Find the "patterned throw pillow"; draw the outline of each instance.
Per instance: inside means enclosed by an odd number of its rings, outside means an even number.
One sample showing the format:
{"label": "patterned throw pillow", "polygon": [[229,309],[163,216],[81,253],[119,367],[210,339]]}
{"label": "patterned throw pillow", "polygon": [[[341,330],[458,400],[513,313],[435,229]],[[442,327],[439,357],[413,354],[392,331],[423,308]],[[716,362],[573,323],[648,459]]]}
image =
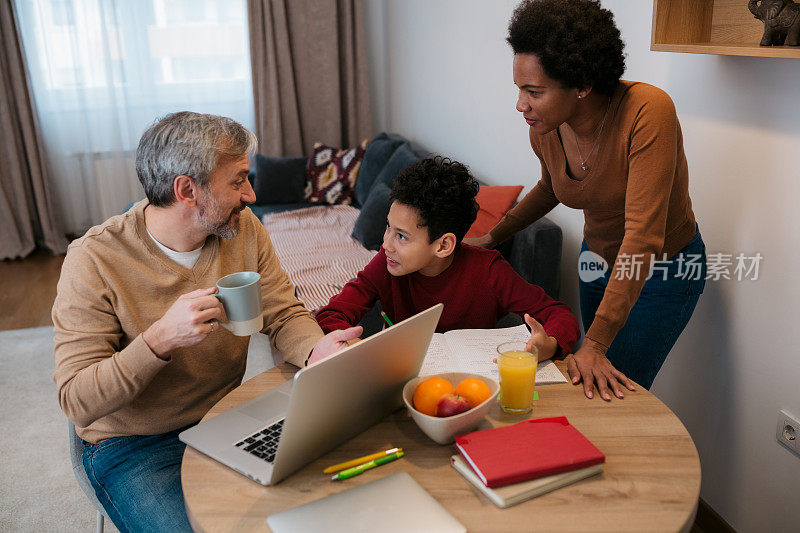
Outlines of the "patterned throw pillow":
{"label": "patterned throw pillow", "polygon": [[314,148],[306,166],[306,184],[305,195],[306,201],[310,203],[335,204],[344,204],[348,205],[352,203],[354,187],[364,154],[370,140],[366,139],[356,148],[338,150],[320,143],[315,143]]}

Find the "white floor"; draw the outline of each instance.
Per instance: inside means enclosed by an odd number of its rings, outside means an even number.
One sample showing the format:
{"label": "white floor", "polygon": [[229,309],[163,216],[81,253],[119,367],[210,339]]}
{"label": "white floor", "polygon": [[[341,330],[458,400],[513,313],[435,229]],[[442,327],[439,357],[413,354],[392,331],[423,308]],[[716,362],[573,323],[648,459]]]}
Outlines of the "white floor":
{"label": "white floor", "polygon": [[[70,462],[66,419],[59,407],[52,377],[54,364],[52,327],[0,332],[0,450],[0,531],[26,532],[31,531],[95,531],[95,511],[75,481]],[[245,380],[273,365],[266,336],[259,334],[252,337]],[[106,520],[106,531],[117,531]]]}

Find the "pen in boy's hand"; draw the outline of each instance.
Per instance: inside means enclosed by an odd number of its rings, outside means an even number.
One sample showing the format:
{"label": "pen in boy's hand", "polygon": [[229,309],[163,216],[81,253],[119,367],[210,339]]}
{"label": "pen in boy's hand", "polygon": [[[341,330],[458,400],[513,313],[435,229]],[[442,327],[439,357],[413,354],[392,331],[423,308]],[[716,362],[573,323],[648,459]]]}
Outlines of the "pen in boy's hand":
{"label": "pen in boy's hand", "polygon": [[381,311],[381,315],[385,321],[388,326],[392,328],[393,324],[386,314],[385,312]]}

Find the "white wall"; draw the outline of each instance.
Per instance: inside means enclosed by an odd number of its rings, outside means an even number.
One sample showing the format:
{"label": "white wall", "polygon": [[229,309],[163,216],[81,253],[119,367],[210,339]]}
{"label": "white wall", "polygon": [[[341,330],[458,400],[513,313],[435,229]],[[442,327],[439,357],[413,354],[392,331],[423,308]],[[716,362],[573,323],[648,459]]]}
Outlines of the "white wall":
{"label": "white wall", "polygon": [[[800,416],[800,345],[795,324],[795,305],[800,292],[800,250],[798,246],[800,179],[800,61],[650,52],[649,48],[652,1],[604,0],[603,5],[613,10],[627,46],[628,68],[624,78],[649,82],[666,90],[674,99],[682,125],[690,171],[690,189],[697,218],[710,253],[761,253],[764,257],[758,281],[709,281],[693,318],[658,377],[652,390],[680,416],[696,443],[703,467],[702,497],[738,531],[799,530],[800,524],[800,459],[775,442],[777,411],[782,408]],[[511,53],[504,41],[508,19],[516,0],[370,0],[369,39],[381,52],[372,54],[377,128],[398,132],[432,149],[468,164],[479,178],[492,184],[534,184],[540,167],[527,142],[527,127],[514,108],[516,95],[511,73]],[[583,223],[581,214],[560,206],[550,215],[565,231],[562,295],[577,311],[576,263]]]}

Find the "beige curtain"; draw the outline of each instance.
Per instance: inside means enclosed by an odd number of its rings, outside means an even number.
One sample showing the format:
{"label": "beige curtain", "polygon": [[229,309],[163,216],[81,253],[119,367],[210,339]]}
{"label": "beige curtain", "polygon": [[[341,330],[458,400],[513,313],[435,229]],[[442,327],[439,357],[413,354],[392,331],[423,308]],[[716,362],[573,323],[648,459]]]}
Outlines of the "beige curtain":
{"label": "beige curtain", "polygon": [[255,132],[259,139],[259,153],[276,156],[300,156],[309,154],[316,140],[337,147],[351,147],[371,135],[371,114],[362,0],[248,0],[248,9],[255,116]]}
{"label": "beige curtain", "polygon": [[17,29],[13,2],[1,1],[0,6],[0,140],[0,241],[0,259],[11,259],[28,255],[39,244],[43,245],[53,253],[62,253],[66,251],[67,242],[57,223],[51,200],[35,109],[30,96],[28,80],[24,62],[24,56]]}

